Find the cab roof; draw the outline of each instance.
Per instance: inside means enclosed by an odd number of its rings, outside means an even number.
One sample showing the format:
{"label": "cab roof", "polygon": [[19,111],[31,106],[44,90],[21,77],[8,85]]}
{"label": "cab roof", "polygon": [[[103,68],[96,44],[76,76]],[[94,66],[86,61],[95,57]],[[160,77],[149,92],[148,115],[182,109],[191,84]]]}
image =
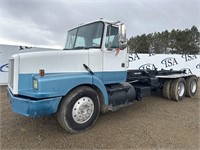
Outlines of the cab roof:
{"label": "cab roof", "polygon": [[122,22],[118,21],[112,21],[101,18],[100,19],[93,21],[91,21],[86,23],[82,23],[75,27],[70,29],[69,31],[70,31],[79,27],[89,24],[97,22],[103,22],[109,24],[115,24],[116,25]]}

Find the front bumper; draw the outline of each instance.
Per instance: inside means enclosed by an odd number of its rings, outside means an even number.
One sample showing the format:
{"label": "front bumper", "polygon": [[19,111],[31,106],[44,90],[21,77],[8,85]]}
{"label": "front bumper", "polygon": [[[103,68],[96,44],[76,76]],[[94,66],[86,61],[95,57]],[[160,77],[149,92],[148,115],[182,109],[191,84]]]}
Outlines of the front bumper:
{"label": "front bumper", "polygon": [[21,115],[35,117],[43,116],[52,114],[56,112],[58,108],[59,102],[60,102],[62,97],[56,97],[52,98],[35,100],[27,98],[17,96],[13,95],[9,88],[8,89],[8,96],[11,106],[11,108],[13,112],[21,114]]}

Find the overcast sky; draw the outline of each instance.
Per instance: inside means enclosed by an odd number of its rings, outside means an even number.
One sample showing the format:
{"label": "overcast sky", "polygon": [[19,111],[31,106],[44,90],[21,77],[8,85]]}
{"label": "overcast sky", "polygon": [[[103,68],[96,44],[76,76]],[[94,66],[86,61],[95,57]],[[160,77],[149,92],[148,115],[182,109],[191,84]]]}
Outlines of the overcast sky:
{"label": "overcast sky", "polygon": [[183,29],[190,28],[194,25],[200,29],[200,0],[1,0],[0,9],[0,14],[1,36],[0,43],[3,44],[31,45],[31,46],[56,47],[63,48],[64,44],[65,44],[66,34],[69,29],[82,23],[99,19],[99,18],[103,18],[115,21],[119,20],[125,23],[127,27],[127,32],[128,38],[145,33],[150,33],[167,30],[178,29]]}

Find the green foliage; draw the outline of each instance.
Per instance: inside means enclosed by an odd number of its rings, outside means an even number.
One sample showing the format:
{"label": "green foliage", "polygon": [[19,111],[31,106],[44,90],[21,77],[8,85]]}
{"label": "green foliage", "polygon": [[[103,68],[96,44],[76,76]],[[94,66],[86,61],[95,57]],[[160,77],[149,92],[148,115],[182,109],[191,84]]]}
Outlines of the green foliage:
{"label": "green foliage", "polygon": [[131,52],[140,53],[169,53],[188,54],[199,54],[200,52],[200,33],[195,25],[190,29],[186,29],[182,31],[180,30],[174,30],[174,29],[170,32],[167,30],[163,32],[157,32],[149,34],[144,34],[140,36],[132,37],[128,40],[128,45],[130,49]]}

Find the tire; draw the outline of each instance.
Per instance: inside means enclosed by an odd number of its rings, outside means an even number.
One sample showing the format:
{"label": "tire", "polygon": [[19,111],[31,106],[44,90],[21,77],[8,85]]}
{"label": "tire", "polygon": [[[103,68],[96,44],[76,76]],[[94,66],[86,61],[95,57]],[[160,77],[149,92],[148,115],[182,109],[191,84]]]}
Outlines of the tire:
{"label": "tire", "polygon": [[190,76],[192,77],[187,77],[186,80],[186,96],[189,97],[193,97],[195,94],[197,90],[197,84],[198,86],[197,82],[197,78],[194,76]]}
{"label": "tire", "polygon": [[97,92],[93,89],[89,87],[85,86],[82,86],[75,89],[63,98],[60,104],[58,109],[57,116],[58,121],[62,127],[66,130],[71,133],[75,133],[80,132],[86,130],[95,123],[99,115],[100,111],[100,104]]}
{"label": "tire", "polygon": [[164,81],[163,90],[163,94],[164,98],[171,100],[169,99],[171,99],[171,95],[170,91],[171,85],[172,80],[170,79],[168,79]]}
{"label": "tire", "polygon": [[172,81],[171,88],[171,99],[176,101],[180,101],[181,100],[185,97],[186,91],[186,81],[182,78],[177,78],[179,79],[175,79]]}

